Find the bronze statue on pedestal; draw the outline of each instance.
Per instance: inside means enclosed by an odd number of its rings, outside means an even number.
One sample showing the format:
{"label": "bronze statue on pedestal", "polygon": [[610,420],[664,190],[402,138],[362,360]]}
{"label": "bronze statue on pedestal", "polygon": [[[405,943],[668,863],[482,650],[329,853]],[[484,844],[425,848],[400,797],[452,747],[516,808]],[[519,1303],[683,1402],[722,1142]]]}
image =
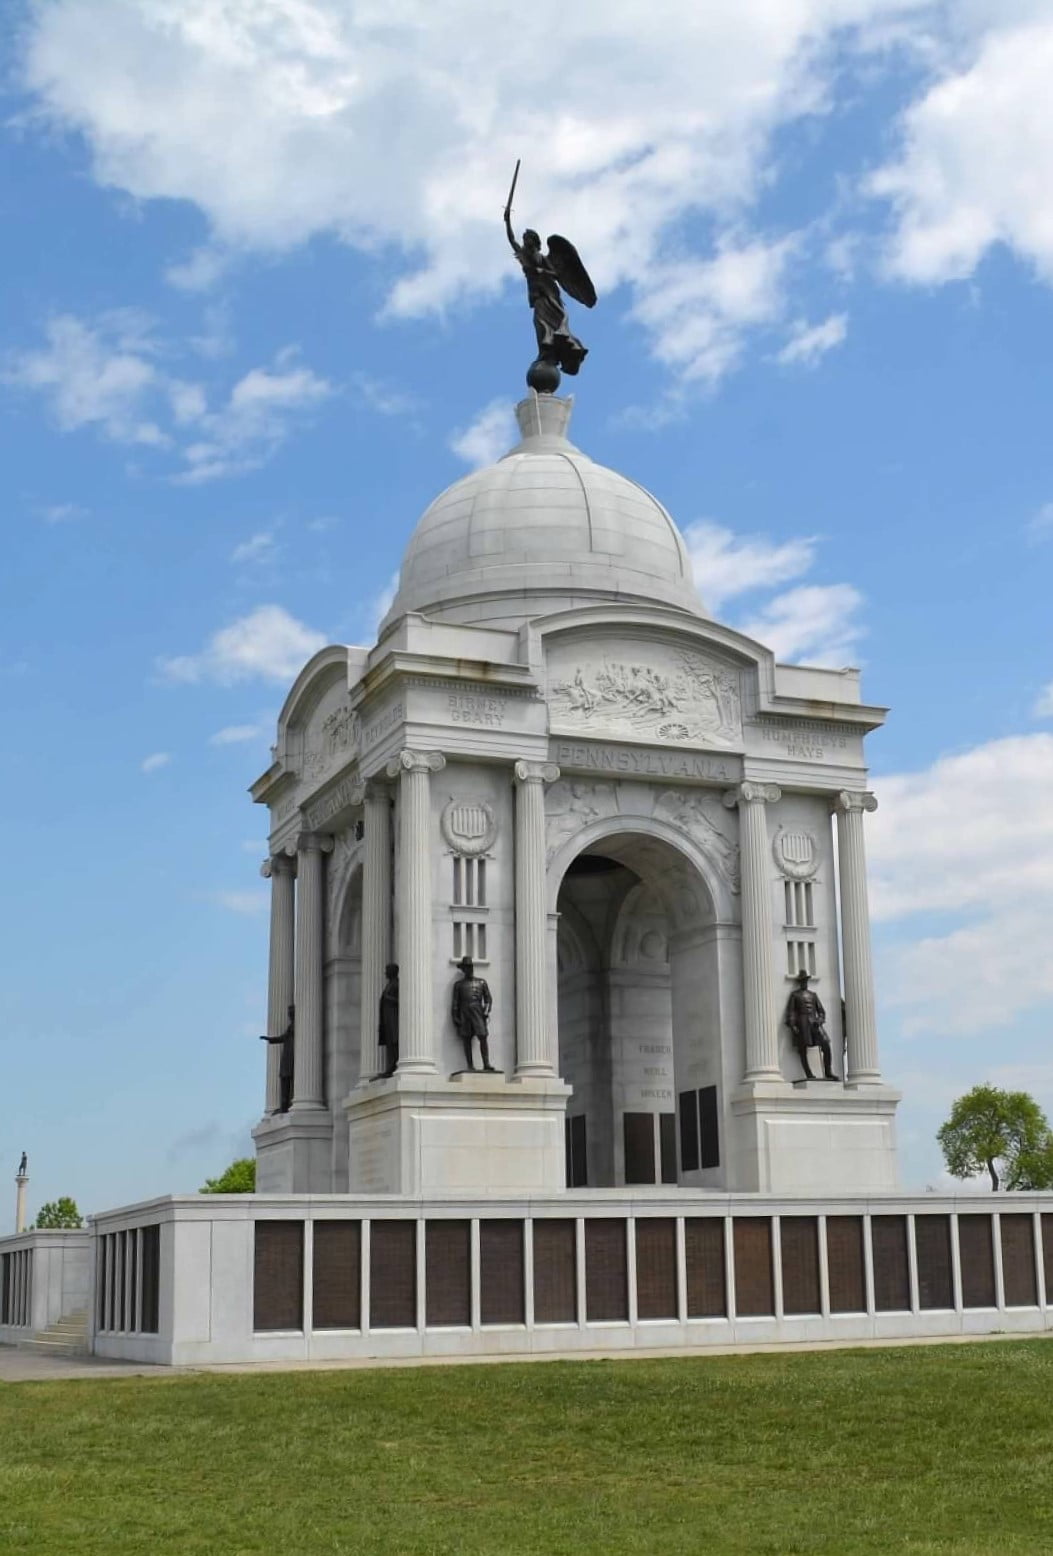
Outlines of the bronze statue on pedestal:
{"label": "bronze statue on pedestal", "polygon": [[[811,975],[803,968],[796,976],[797,987],[789,996],[785,1019],[790,1031],[807,1080],[815,1079],[838,1080],[832,1068],[831,1044],[825,1028],[826,1013],[818,995],[808,987]],[[813,1076],[807,1054],[809,1047],[817,1047],[821,1051],[824,1069],[822,1077]]]}
{"label": "bronze statue on pedestal", "polygon": [[495,1073],[495,1068],[490,1062],[488,1042],[489,1036],[489,1019],[492,1006],[492,996],[485,979],[475,977],[473,960],[465,955],[458,964],[463,976],[453,986],[451,1013],[454,1025],[463,1044],[467,1070],[474,1070],[472,1042],[478,1039],[483,1072]]}
{"label": "bronze statue on pedestal", "polygon": [[397,1069],[399,1056],[399,964],[389,963],[385,968],[386,982],[380,998],[379,1009],[379,1043],[386,1051],[386,1066],[382,1073],[385,1078],[393,1075]]}

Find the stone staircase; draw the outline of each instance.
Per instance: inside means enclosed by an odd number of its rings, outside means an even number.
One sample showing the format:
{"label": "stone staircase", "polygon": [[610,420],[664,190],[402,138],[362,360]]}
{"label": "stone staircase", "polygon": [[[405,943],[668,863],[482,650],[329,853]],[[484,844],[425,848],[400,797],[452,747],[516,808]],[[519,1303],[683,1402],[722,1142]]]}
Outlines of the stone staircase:
{"label": "stone staircase", "polygon": [[24,1348],[33,1350],[38,1353],[59,1356],[83,1355],[88,1353],[88,1310],[79,1310],[65,1316],[45,1330],[35,1332],[31,1339],[21,1342]]}

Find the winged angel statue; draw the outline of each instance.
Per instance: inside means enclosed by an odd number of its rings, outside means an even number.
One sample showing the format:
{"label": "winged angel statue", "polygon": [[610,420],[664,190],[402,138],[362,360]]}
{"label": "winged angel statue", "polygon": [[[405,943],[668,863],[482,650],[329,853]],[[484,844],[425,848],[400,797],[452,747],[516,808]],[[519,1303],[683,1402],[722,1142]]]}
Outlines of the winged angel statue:
{"label": "winged angel statue", "polygon": [[571,331],[560,289],[585,307],[593,307],[598,299],[595,288],[573,244],[558,234],[548,237],[548,253],[543,251],[539,234],[533,229],[524,229],[522,242],[517,242],[511,223],[512,202],[519,171],[518,161],[504,214],[507,238],[527,280],[528,301],[532,309],[539,354],[527,374],[528,385],[542,393],[553,393],[559,386],[561,371],[576,376],[588,350]]}

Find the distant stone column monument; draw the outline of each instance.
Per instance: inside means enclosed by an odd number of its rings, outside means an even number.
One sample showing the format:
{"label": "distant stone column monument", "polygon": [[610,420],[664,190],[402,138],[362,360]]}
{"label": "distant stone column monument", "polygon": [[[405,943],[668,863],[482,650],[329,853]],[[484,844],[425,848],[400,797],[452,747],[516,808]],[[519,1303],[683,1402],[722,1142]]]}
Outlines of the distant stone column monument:
{"label": "distant stone column monument", "polygon": [[16,1187],[16,1209],[15,1228],[16,1234],[21,1233],[25,1230],[26,1214],[26,1190],[29,1179],[28,1175],[27,1154],[23,1151],[15,1179]]}

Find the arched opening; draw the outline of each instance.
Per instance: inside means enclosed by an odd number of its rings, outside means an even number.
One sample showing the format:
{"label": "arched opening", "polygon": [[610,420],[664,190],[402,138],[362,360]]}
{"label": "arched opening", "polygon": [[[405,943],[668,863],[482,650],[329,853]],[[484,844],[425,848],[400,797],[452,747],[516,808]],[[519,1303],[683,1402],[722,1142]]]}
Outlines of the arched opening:
{"label": "arched opening", "polygon": [[560,1076],[574,1088],[567,1110],[567,1174],[570,1187],[676,1184],[718,1188],[724,1184],[725,1143],[721,1138],[724,1097],[734,1070],[735,1016],[729,1002],[741,949],[738,928],[719,916],[714,896],[698,865],[671,842],[652,834],[614,833],[589,841],[566,865],[557,895],[557,1015]]}
{"label": "arched opening", "polygon": [[[325,970],[326,1095],[329,1107],[338,1113],[342,1101],[358,1081],[361,1046],[362,905],[362,872],[356,851],[342,850],[335,855],[331,878],[328,943]],[[348,1130],[337,1125],[333,1134],[332,1181],[336,1189],[346,1189],[348,1178]]]}

